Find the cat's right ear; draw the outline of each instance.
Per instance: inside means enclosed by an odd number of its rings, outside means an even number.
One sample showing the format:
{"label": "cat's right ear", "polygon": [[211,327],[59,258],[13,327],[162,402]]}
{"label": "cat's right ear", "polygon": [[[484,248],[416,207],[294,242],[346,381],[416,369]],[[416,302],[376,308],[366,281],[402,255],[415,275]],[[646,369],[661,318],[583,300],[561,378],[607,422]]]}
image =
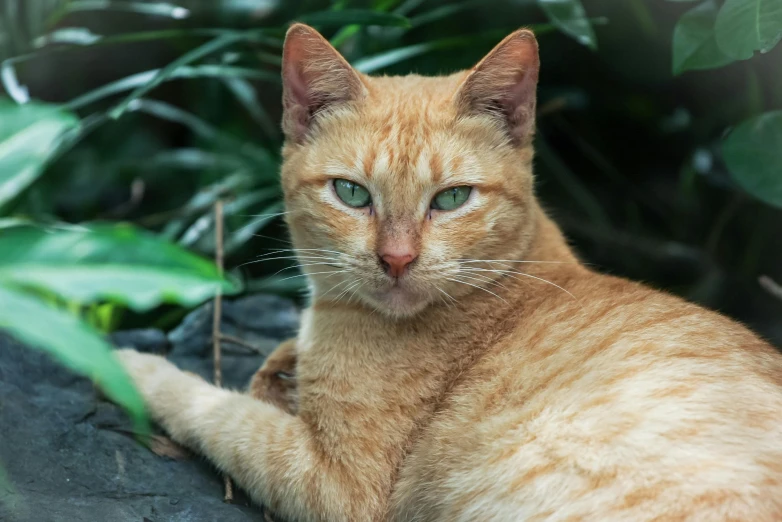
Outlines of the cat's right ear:
{"label": "cat's right ear", "polygon": [[294,24],[287,32],[283,53],[282,73],[283,85],[283,131],[288,139],[295,142],[301,142],[307,136],[318,113],[339,104],[359,99],[365,95],[365,88],[358,74],[329,42],[313,28],[303,24]]}
{"label": "cat's right ear", "polygon": [[459,89],[456,101],[461,112],[468,115],[483,114],[497,119],[504,125],[512,142],[523,146],[529,144],[534,133],[535,122],[536,93],[539,71],[538,45],[534,34],[527,30],[518,30],[507,37],[494,48],[487,56],[472,69]]}

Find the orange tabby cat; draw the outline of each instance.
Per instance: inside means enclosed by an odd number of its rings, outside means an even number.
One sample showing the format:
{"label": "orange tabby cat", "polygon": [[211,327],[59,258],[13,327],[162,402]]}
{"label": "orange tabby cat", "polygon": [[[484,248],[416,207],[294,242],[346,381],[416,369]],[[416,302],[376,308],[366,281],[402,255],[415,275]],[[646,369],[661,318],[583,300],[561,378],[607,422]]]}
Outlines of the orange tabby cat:
{"label": "orange tabby cat", "polygon": [[[213,386],[179,370],[162,358],[126,350],[119,353],[157,421],[178,441],[206,455],[256,499],[287,519],[339,521],[761,521],[782,520],[782,356],[735,321],[627,280],[597,274],[578,262],[555,224],[542,211],[533,194],[532,157],[538,55],[535,37],[526,30],[511,34],[472,70],[445,77],[369,77],[358,73],[312,28],[295,24],[288,33],[284,51],[284,161],[282,179],[295,250],[309,278],[313,296],[296,341],[275,357],[281,368],[295,364],[298,397],[293,406],[283,398],[275,404]],[[255,393],[263,395],[265,385],[257,380]]]}

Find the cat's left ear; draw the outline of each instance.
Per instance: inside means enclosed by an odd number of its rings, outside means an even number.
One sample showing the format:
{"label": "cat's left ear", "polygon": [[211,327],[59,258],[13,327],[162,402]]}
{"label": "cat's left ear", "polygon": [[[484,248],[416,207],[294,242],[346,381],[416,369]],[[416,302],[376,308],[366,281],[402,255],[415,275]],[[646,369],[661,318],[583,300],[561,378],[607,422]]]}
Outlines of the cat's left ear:
{"label": "cat's left ear", "polygon": [[508,131],[513,143],[523,146],[529,144],[534,133],[535,123],[536,93],[539,71],[538,43],[534,35],[530,30],[518,30],[507,37],[473,68],[459,89],[456,100],[461,113],[470,115],[479,114],[486,114],[502,120]]}

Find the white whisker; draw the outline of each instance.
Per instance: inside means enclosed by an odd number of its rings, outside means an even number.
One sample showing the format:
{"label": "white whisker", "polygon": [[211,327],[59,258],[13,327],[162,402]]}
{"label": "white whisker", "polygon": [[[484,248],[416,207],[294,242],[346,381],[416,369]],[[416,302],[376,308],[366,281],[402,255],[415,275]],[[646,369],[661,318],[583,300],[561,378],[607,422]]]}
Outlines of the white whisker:
{"label": "white whisker", "polygon": [[[576,296],[564,288],[550,281],[543,278],[522,272],[518,271],[510,270],[499,270],[476,268],[472,268],[467,271],[482,271],[500,273],[509,275],[513,278],[513,274],[517,274],[526,277],[530,278],[546,283],[555,287],[569,295],[573,299],[577,300]],[[514,277],[518,280],[520,278]]]}
{"label": "white whisker", "polygon": [[283,281],[299,277],[312,276],[325,274],[329,274],[329,276],[338,274],[343,273],[349,272],[349,270],[338,270],[336,271],[332,271],[318,272],[310,274],[299,274],[294,276],[290,276],[282,279],[279,281]]}
{"label": "white whisker", "polygon": [[562,261],[549,261],[527,260],[513,260],[491,259],[460,259],[455,261],[461,264],[464,263],[480,263],[484,262],[489,263],[493,262],[504,263],[548,264],[572,264],[572,262]]}
{"label": "white whisker", "polygon": [[507,301],[500,296],[493,292],[487,289],[477,285],[464,281],[456,279],[446,277],[446,279],[455,282],[464,284],[484,291],[496,297],[501,300],[507,304]]}

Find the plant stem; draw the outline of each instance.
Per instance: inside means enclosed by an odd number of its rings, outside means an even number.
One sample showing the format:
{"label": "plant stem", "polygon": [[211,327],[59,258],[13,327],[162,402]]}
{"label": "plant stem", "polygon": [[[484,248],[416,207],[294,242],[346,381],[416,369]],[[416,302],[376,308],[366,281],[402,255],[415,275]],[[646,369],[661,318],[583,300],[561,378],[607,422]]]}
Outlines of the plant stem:
{"label": "plant stem", "polygon": [[[213,315],[213,350],[214,382],[216,386],[221,387],[222,383],[221,355],[221,340],[222,336],[221,331],[222,293],[218,290],[214,300]],[[216,247],[215,260],[220,276],[224,271],[224,226],[223,203],[219,198],[215,203],[215,215]],[[230,503],[233,499],[233,490],[231,480],[228,475],[224,475],[224,484],[225,488],[224,501]]]}

